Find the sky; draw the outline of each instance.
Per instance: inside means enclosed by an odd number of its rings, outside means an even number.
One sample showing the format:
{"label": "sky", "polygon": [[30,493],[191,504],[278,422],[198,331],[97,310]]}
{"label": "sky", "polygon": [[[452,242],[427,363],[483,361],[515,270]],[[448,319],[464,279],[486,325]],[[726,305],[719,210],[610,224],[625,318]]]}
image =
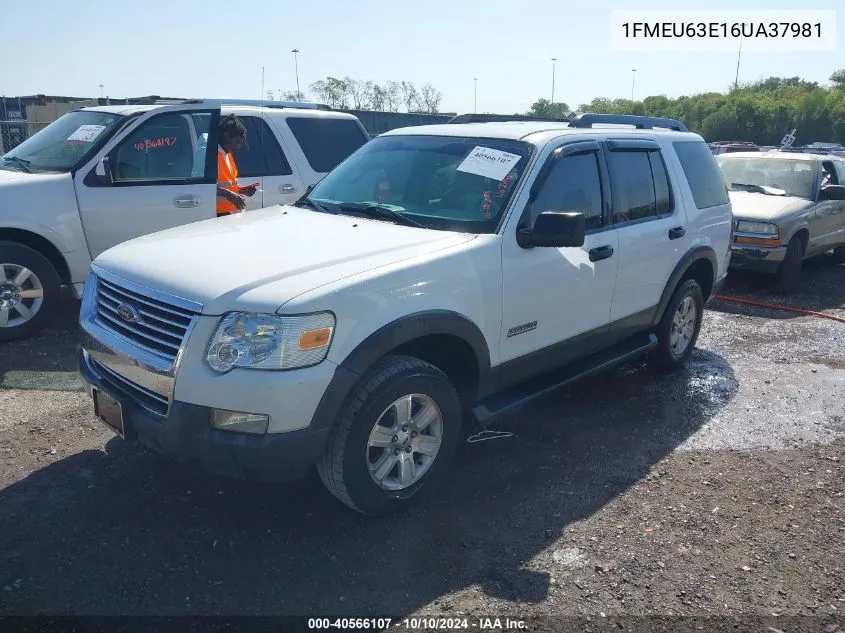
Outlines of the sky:
{"label": "sky", "polygon": [[[374,0],[146,0],[142,3],[89,0],[45,0],[49,9],[23,18],[16,29],[7,21],[3,36],[5,53],[0,59],[0,96],[40,94],[95,97],[101,94],[114,98],[148,95],[183,97],[261,99],[263,66],[264,89],[296,91],[293,49],[297,47],[300,88],[310,96],[309,84],[330,75],[382,82],[389,80],[430,83],[442,92],[442,112],[526,112],[537,98],[552,98],[552,57],[556,57],[554,98],[574,108],[597,97],[630,98],[634,78],[634,98],[663,94],[669,97],[728,89],[736,74],[737,52],[628,52],[611,50],[610,10],[697,9],[702,4],[688,0],[603,3],[532,0],[428,0],[421,2]],[[792,0],[712,0],[706,9],[838,9],[836,52],[742,52],[739,80],[749,81],[768,76],[797,76],[826,85],[833,70],[845,67],[845,7],[840,0],[817,0],[808,5]]]}

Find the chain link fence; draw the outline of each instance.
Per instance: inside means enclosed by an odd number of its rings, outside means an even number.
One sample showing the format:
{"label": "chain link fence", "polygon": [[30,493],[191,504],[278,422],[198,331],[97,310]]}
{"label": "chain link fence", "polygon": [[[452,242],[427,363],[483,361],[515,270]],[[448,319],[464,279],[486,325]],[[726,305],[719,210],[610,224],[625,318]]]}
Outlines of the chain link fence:
{"label": "chain link fence", "polygon": [[0,155],[7,153],[28,138],[47,126],[50,122],[31,122],[19,119],[0,120]]}

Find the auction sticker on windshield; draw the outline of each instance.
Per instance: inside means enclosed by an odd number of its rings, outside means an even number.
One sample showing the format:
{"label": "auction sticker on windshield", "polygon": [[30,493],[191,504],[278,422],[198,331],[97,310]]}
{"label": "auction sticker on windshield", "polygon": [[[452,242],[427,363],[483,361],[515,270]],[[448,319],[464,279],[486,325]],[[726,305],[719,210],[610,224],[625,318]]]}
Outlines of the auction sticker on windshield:
{"label": "auction sticker on windshield", "polygon": [[504,179],[521,157],[519,155],[480,146],[476,146],[458,167],[457,171],[467,172],[500,181]]}
{"label": "auction sticker on windshield", "polygon": [[93,142],[105,128],[105,126],[99,125],[82,125],[66,139],[69,141]]}

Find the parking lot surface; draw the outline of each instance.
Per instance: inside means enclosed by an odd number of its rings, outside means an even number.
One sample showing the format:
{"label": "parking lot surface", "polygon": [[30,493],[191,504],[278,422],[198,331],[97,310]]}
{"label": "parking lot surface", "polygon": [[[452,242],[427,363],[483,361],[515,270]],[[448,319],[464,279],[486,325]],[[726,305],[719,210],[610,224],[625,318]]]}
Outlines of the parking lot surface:
{"label": "parking lot surface", "polygon": [[[817,615],[844,616],[845,602],[845,323],[716,300],[709,304],[698,347],[687,368],[669,377],[652,373],[640,363],[629,364],[551,396],[502,426],[514,436],[463,446],[448,486],[430,502],[390,518],[374,519],[353,514],[324,491],[316,477],[285,486],[228,481],[183,467],[123,442],[97,421],[74,373],[75,305],[39,338],[0,347],[0,614],[110,614],[339,615],[410,614],[531,617],[547,614]],[[845,316],[845,268],[825,258],[807,265],[802,292],[785,298],[767,293],[757,277],[733,275],[724,293]]]}

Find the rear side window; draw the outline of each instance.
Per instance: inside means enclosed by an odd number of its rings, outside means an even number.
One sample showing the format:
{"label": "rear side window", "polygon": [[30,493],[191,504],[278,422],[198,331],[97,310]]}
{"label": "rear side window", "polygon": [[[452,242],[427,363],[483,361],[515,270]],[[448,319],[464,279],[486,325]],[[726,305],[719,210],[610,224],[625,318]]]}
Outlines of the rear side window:
{"label": "rear side window", "polygon": [[673,146],[690,187],[696,207],[702,209],[729,203],[727,186],[713,155],[704,141],[675,141]]}
{"label": "rear side window", "polygon": [[614,186],[615,209],[614,222],[619,224],[657,217],[657,205],[649,153],[644,151],[613,151],[608,154]]}
{"label": "rear side window", "polygon": [[275,136],[265,121],[260,118],[252,116],[243,116],[239,118],[244,124],[247,134],[244,144],[234,154],[235,161],[240,177],[258,177],[278,175],[291,175],[292,171],[289,164],[282,151]]}
{"label": "rear side window", "polygon": [[309,164],[314,171],[320,173],[326,173],[330,171],[356,150],[367,142],[367,138],[356,121],[349,119],[339,119],[288,117],[286,121],[300,146]]}

